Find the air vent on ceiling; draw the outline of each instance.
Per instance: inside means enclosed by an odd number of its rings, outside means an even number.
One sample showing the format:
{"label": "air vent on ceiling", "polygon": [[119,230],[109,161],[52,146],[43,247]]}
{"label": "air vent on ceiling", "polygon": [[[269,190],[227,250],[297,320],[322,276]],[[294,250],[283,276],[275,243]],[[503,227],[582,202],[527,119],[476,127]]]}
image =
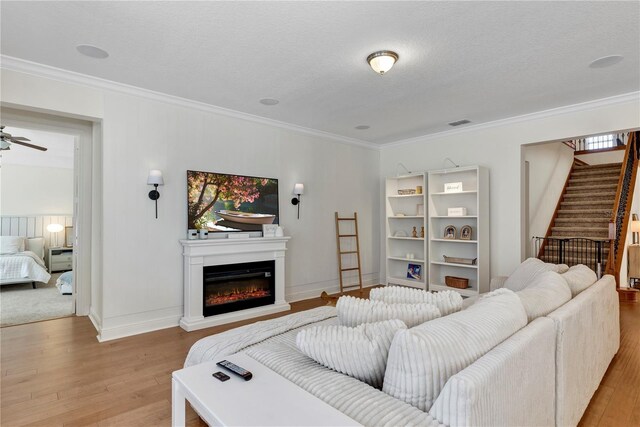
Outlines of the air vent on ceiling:
{"label": "air vent on ceiling", "polygon": [[471,121],[467,119],[463,119],[461,120],[455,121],[447,124],[454,127],[466,124],[471,123]]}

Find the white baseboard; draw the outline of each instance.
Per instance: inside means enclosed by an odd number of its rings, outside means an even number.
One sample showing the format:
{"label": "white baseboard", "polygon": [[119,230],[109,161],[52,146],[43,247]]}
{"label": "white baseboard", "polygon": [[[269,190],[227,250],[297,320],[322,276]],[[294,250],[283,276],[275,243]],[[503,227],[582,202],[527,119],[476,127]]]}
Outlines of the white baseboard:
{"label": "white baseboard", "polygon": [[88,316],[94,327],[98,333],[98,338],[99,336],[102,328],[101,323],[99,318],[93,309],[94,308],[90,308],[90,311]]}
{"label": "white baseboard", "polygon": [[154,331],[178,326],[183,313],[183,308],[181,306],[167,309],[155,310],[150,312],[138,313],[134,315],[123,316],[111,318],[105,318],[101,329],[97,337],[99,342],[103,342],[125,337]]}
{"label": "white baseboard", "polygon": [[[323,290],[330,294],[340,292],[339,280],[332,280],[302,285],[297,286],[291,289],[286,289],[285,293],[287,302],[294,302],[319,297]],[[378,273],[371,273],[362,275],[363,287],[368,287],[377,285],[380,283]],[[346,290],[352,290],[357,288],[349,288]]]}

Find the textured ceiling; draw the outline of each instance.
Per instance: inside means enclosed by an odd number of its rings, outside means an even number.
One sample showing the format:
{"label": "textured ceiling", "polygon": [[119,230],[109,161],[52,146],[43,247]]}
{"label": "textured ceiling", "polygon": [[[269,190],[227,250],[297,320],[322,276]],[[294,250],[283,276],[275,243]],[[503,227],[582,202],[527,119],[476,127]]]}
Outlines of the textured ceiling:
{"label": "textured ceiling", "polygon": [[[3,54],[331,133],[376,143],[390,142],[451,129],[446,123],[464,118],[480,123],[640,90],[640,2],[479,2],[28,2],[1,1],[1,50]],[[386,76],[377,76],[364,61],[368,54],[379,49],[393,49],[401,55],[398,63]],[[101,61],[79,55],[74,47],[79,44],[93,44],[109,51],[110,57]],[[624,55],[624,61],[610,68],[592,69],[587,66],[594,59],[613,54]],[[263,97],[281,100],[277,106],[264,106],[257,101]],[[368,130],[355,130],[356,125],[370,125]]]}

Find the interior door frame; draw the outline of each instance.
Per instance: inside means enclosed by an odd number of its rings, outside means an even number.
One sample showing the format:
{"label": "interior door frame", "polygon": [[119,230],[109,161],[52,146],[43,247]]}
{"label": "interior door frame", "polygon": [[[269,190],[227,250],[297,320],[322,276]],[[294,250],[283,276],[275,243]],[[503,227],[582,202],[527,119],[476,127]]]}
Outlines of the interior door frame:
{"label": "interior door frame", "polygon": [[53,114],[30,111],[3,105],[2,110],[2,124],[35,130],[68,134],[74,137],[74,184],[73,215],[74,237],[74,249],[73,263],[74,279],[73,283],[75,310],[76,315],[83,316],[89,315],[92,310],[92,288],[91,284],[92,276],[92,176],[95,127],[96,123],[90,120],[86,120],[59,116]]}

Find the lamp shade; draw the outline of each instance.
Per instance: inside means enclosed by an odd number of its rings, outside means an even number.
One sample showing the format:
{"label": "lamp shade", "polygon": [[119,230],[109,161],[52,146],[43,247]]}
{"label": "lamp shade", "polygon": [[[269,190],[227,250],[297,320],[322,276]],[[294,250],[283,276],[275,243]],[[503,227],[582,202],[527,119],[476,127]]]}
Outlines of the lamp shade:
{"label": "lamp shade", "polygon": [[56,233],[61,232],[64,228],[62,225],[53,223],[48,225],[47,226],[47,231],[51,232],[52,233]]}
{"label": "lamp shade", "polygon": [[631,222],[631,231],[634,232],[640,232],[640,221],[638,220],[634,220],[632,221]]}
{"label": "lamp shade", "polygon": [[149,173],[147,184],[150,185],[164,185],[164,183],[161,170],[150,170]]}
{"label": "lamp shade", "polygon": [[292,194],[297,195],[305,194],[304,193],[304,184],[300,183],[296,183],[294,186],[294,188]]}

